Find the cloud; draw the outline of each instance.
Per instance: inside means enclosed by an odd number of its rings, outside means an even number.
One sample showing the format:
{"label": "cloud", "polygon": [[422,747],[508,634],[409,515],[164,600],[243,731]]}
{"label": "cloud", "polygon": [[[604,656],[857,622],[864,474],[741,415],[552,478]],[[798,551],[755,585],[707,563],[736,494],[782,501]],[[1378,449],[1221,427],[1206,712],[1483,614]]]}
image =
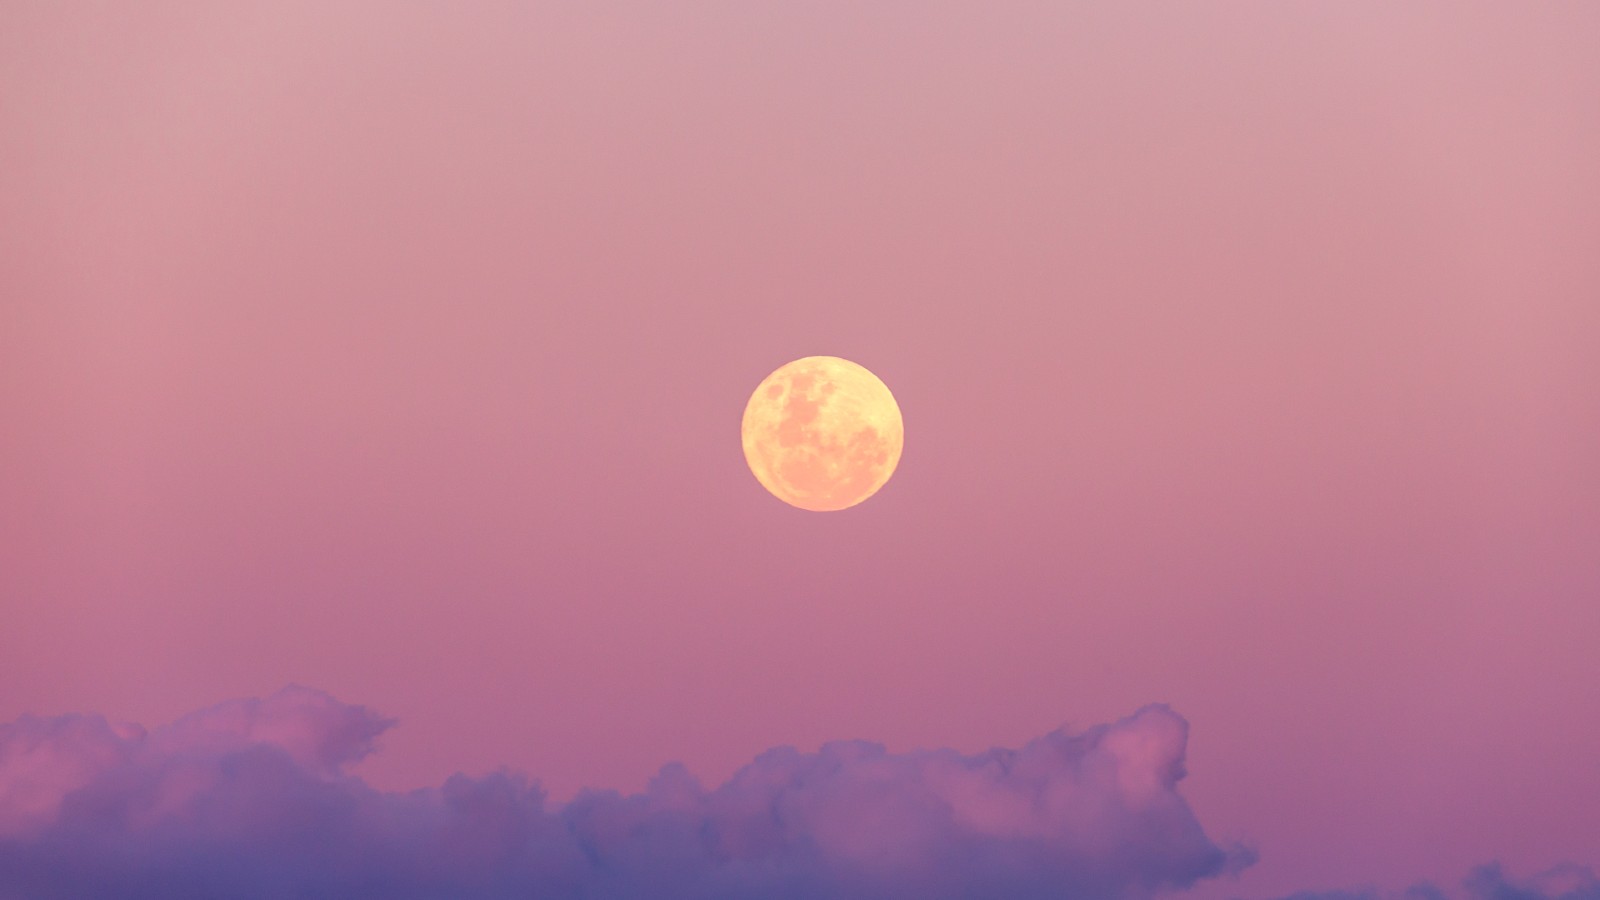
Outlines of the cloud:
{"label": "cloud", "polygon": [[1600,900],[1600,881],[1592,869],[1571,864],[1564,864],[1528,878],[1514,879],[1496,862],[1477,867],[1463,882],[1459,892],[1452,893],[1429,883],[1416,884],[1402,892],[1382,892],[1373,888],[1320,892],[1310,891],[1293,894],[1282,900],[1454,900],[1459,897],[1463,900]]}
{"label": "cloud", "polygon": [[785,747],[765,752],[718,788],[705,789],[682,766],[668,765],[639,795],[587,790],[566,806],[550,804],[538,786],[516,775],[454,776],[439,787],[408,793],[381,793],[346,771],[393,722],[306,688],[288,688],[270,698],[227,702],[149,732],[91,716],[25,718],[0,727],[0,900],[67,898],[454,898],[708,898],[830,898],[1138,898],[1248,866],[1252,854],[1212,843],[1175,787],[1182,777],[1188,724],[1165,706],[1150,706],[1119,722],[1074,734],[1059,729],[1019,748],[964,755],[947,749],[894,754],[865,741],[831,743],[812,754]]}

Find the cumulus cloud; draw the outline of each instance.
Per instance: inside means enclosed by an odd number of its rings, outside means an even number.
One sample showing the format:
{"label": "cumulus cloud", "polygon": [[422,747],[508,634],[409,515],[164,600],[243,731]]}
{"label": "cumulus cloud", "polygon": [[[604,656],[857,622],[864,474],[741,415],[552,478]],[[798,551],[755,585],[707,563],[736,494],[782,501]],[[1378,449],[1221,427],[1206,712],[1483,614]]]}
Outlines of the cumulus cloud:
{"label": "cumulus cloud", "polygon": [[764,753],[719,787],[705,788],[680,766],[669,765],[638,795],[588,790],[566,805],[551,804],[537,785],[515,775],[455,776],[439,787],[407,793],[382,793],[348,772],[392,721],[305,688],[289,688],[269,698],[229,702],[151,731],[86,716],[23,719],[0,727],[0,900],[68,898],[453,898],[609,898],[844,900],[852,898],[1139,898],[1240,868],[1252,861],[1248,851],[1212,843],[1179,793],[1188,724],[1162,705],[1075,735],[1061,729],[1017,748],[965,755],[947,749],[893,754],[870,742],[832,742],[814,754],[783,747]]}
{"label": "cumulus cloud", "polygon": [[1293,894],[1282,900],[1600,900],[1600,881],[1592,869],[1571,864],[1564,864],[1530,877],[1513,879],[1497,862],[1477,867],[1461,884],[1459,891],[1451,892],[1430,883],[1422,883],[1397,893],[1379,891],[1373,888],[1320,892],[1310,891]]}

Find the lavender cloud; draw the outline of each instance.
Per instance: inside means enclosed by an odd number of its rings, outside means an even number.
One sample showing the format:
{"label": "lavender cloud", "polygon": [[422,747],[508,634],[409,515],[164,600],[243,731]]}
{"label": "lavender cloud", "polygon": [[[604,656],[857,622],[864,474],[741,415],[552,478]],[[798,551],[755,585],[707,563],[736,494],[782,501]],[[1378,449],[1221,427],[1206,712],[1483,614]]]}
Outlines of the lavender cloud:
{"label": "lavender cloud", "polygon": [[0,898],[378,898],[706,898],[1046,898],[1140,898],[1249,865],[1250,852],[1213,844],[1176,788],[1185,771],[1186,721],[1161,705],[1076,735],[1060,729],[1020,747],[969,755],[940,749],[896,754],[866,742],[832,742],[814,754],[783,747],[764,753],[719,787],[704,788],[681,766],[669,765],[638,795],[588,790],[566,805],[551,804],[537,785],[512,774],[451,778],[439,787],[407,793],[381,793],[348,772],[393,721],[306,688],[289,688],[266,699],[228,702],[151,731],[90,716],[25,718],[0,727]]}
{"label": "lavender cloud", "polygon": [[1336,891],[1308,891],[1294,894],[1282,900],[1600,900],[1600,881],[1592,869],[1572,864],[1564,864],[1526,878],[1511,877],[1499,863],[1489,863],[1474,869],[1454,893],[1430,883],[1417,884],[1401,892],[1383,892],[1371,887]]}

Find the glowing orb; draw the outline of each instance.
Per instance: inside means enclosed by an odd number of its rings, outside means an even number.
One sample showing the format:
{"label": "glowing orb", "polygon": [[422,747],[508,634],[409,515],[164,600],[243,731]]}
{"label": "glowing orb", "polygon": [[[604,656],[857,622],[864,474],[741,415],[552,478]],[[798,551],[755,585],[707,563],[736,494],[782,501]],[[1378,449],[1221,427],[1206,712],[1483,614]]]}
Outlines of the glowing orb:
{"label": "glowing orb", "polygon": [[866,368],[838,357],[815,356],[796,360],[779,368],[760,383],[747,404],[742,421],[742,441],[746,459],[757,480],[776,497],[796,507],[816,511],[840,510],[858,504],[878,491],[894,473],[903,448],[903,421],[898,405],[886,385]]}

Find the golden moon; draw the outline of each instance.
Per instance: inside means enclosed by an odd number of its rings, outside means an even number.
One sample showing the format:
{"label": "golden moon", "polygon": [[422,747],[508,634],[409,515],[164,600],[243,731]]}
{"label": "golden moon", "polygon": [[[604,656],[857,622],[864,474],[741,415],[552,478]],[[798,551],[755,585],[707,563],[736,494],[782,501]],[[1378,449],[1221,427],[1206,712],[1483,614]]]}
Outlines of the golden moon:
{"label": "golden moon", "polygon": [[741,427],[744,454],[754,476],[772,495],[798,508],[816,511],[834,511],[854,506],[876,493],[894,473],[903,449],[903,421],[898,405],[886,385],[869,370],[851,361],[826,355],[799,359],[780,367],[759,384],[746,406]]}

